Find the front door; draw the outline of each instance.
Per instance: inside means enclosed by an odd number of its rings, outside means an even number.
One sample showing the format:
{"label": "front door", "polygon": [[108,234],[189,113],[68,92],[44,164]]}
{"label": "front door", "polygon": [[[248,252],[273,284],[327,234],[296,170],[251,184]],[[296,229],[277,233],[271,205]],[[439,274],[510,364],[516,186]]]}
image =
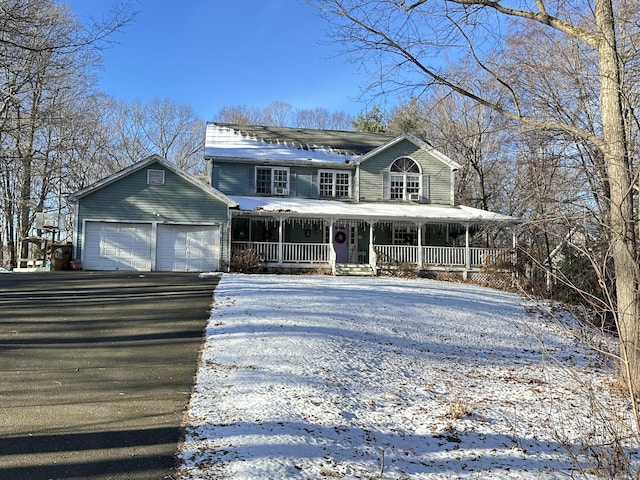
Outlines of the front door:
{"label": "front door", "polygon": [[336,263],[349,263],[349,225],[335,224],[333,234],[333,245],[336,255]]}

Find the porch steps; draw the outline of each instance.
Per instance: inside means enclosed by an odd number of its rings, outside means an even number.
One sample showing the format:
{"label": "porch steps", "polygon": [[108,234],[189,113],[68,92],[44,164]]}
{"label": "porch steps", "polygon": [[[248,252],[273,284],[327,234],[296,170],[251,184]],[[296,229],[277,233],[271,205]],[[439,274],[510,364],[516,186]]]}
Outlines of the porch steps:
{"label": "porch steps", "polygon": [[336,264],[335,269],[335,276],[374,276],[374,273],[372,269],[369,265],[359,264]]}

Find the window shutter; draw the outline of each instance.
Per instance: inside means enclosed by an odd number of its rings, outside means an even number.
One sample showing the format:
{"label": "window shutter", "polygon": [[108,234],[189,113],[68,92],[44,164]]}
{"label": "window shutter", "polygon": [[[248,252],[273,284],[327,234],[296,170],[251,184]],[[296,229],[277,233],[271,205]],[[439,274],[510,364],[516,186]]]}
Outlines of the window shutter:
{"label": "window shutter", "polygon": [[251,195],[255,194],[256,192],[255,167],[251,166],[248,167],[247,178],[247,183],[248,181],[247,189],[247,193]]}
{"label": "window shutter", "polygon": [[311,197],[314,198],[319,198],[319,179],[318,181],[319,174],[317,169],[313,169],[311,173]]}
{"label": "window shutter", "polygon": [[289,174],[289,195],[294,196],[296,196],[297,182],[297,175],[295,169],[291,168],[290,167]]}
{"label": "window shutter", "polygon": [[422,182],[421,189],[421,195],[423,199],[430,199],[430,176],[428,175],[422,175],[421,178],[421,184]]}
{"label": "window shutter", "polygon": [[383,200],[390,200],[391,196],[390,191],[390,176],[389,172],[383,172],[382,175],[382,196]]}

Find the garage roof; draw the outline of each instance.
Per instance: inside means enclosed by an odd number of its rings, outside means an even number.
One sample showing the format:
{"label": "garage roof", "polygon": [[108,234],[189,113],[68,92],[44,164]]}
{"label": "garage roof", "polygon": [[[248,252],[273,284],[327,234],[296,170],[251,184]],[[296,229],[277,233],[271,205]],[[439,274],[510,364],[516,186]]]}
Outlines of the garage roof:
{"label": "garage roof", "polygon": [[236,207],[237,203],[221,192],[195,177],[185,172],[159,155],[151,155],[143,160],[132,165],[120,171],[102,179],[86,187],[71,194],[67,197],[69,201],[75,201],[84,197],[121,179],[139,170],[156,163],[179,176],[188,182],[231,207]]}

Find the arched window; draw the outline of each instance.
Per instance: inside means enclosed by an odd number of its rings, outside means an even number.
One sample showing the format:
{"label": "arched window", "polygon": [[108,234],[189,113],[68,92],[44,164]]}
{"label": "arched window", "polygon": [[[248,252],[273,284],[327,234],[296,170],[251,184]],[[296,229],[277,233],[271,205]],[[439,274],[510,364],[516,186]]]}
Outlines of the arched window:
{"label": "arched window", "polygon": [[412,159],[408,157],[400,157],[393,162],[390,169],[391,172],[408,173],[420,173],[420,168],[418,164]]}
{"label": "arched window", "polygon": [[391,199],[410,200],[419,198],[421,187],[421,172],[419,164],[409,157],[400,157],[393,162],[390,168],[390,178],[389,191]]}

